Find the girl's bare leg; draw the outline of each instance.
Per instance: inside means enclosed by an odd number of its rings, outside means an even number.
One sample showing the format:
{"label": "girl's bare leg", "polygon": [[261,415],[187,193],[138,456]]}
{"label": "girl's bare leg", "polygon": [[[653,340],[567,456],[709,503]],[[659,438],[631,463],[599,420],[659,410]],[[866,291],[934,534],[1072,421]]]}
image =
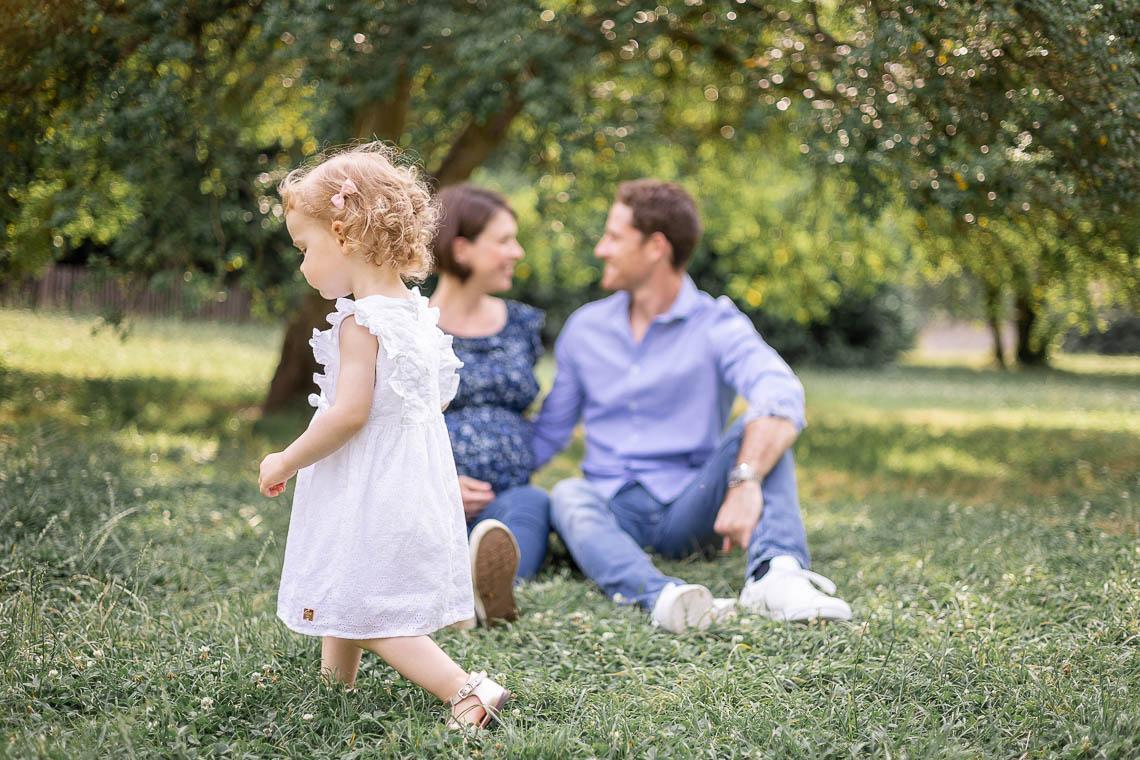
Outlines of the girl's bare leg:
{"label": "girl's bare leg", "polygon": [[322,639],[321,673],[331,680],[338,681],[351,688],[354,684],[362,654],[362,650],[356,641],[327,636]]}
{"label": "girl's bare leg", "polygon": [[380,656],[403,676],[433,694],[442,701],[450,699],[467,680],[468,674],[453,661],[429,636],[383,638],[358,641],[357,645]]}
{"label": "girl's bare leg", "polygon": [[[427,635],[419,636],[383,638],[364,640],[333,639],[337,644],[338,649],[342,645],[356,649],[356,658],[351,669],[354,677],[361,649],[366,649],[381,657],[404,677],[433,694],[443,702],[449,699],[467,682],[468,674],[461,668]],[[471,695],[453,708],[453,714],[463,715],[465,721],[476,722],[484,717],[484,713],[477,698]],[[327,668],[330,663],[329,657],[322,657],[322,667]],[[327,652],[330,646],[326,643],[323,651]],[[342,665],[338,672],[345,672]]]}

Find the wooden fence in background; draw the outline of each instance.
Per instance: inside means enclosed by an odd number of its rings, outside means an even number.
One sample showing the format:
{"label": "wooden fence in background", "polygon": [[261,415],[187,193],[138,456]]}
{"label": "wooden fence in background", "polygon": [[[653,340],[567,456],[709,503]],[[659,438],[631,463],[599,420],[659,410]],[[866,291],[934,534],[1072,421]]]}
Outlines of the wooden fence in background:
{"label": "wooden fence in background", "polygon": [[250,318],[250,295],[244,290],[234,286],[215,292],[209,300],[190,295],[182,281],[176,280],[168,286],[136,285],[79,267],[52,266],[41,277],[0,283],[0,307],[64,311],[74,313],[122,312],[129,315],[234,322],[244,322]]}

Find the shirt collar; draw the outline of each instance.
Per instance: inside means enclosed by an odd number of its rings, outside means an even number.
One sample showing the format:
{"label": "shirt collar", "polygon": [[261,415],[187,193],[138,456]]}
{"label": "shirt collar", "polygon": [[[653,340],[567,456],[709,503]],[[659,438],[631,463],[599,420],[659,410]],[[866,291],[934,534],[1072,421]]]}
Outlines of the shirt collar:
{"label": "shirt collar", "polygon": [[683,275],[681,287],[673,303],[667,312],[657,318],[660,322],[670,322],[682,320],[688,317],[699,304],[699,291],[690,276],[687,273]]}
{"label": "shirt collar", "polygon": [[[699,290],[690,276],[686,272],[682,279],[681,287],[673,303],[667,311],[654,319],[655,322],[666,323],[683,320],[690,316],[700,303]],[[616,315],[620,315],[620,320],[614,324],[627,323],[629,318],[630,298],[629,292],[623,290],[616,293],[613,303],[616,308]]]}

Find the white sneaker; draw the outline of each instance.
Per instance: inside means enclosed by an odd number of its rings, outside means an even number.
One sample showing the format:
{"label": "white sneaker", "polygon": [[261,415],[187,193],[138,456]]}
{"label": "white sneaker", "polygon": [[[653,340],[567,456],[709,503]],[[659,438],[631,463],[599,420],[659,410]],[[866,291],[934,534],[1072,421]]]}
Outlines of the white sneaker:
{"label": "white sneaker", "polygon": [[845,601],[829,594],[835,594],[836,586],[830,579],[802,568],[797,559],[787,554],[771,558],[768,571],[760,580],[750,580],[741,593],[739,601],[741,606],[753,612],[776,620],[787,621],[806,621],[816,619],[850,620],[852,616],[851,608]]}
{"label": "white sneaker", "polygon": [[712,622],[719,623],[729,620],[735,617],[737,613],[737,598],[714,598],[710,612],[712,618]]}
{"label": "white sneaker", "polygon": [[679,634],[690,628],[701,630],[708,628],[711,623],[723,621],[735,613],[735,599],[714,599],[711,592],[706,587],[696,584],[669,584],[660,593],[651,613],[651,618],[654,625],[672,633]]}

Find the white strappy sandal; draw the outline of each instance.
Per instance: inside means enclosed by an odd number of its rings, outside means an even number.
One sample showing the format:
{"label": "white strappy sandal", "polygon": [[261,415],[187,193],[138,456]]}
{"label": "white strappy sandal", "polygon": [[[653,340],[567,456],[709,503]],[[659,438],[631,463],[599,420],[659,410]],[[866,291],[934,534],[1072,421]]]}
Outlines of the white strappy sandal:
{"label": "white strappy sandal", "polygon": [[475,704],[457,714],[450,715],[447,720],[447,728],[461,730],[468,727],[479,729],[485,728],[494,720],[498,720],[503,706],[513,696],[511,692],[488,677],[485,672],[475,672],[470,674],[467,681],[446,703],[449,709],[453,709],[461,702],[470,696],[475,696],[485,714],[479,722],[463,722],[459,720],[470,710],[477,709]]}

